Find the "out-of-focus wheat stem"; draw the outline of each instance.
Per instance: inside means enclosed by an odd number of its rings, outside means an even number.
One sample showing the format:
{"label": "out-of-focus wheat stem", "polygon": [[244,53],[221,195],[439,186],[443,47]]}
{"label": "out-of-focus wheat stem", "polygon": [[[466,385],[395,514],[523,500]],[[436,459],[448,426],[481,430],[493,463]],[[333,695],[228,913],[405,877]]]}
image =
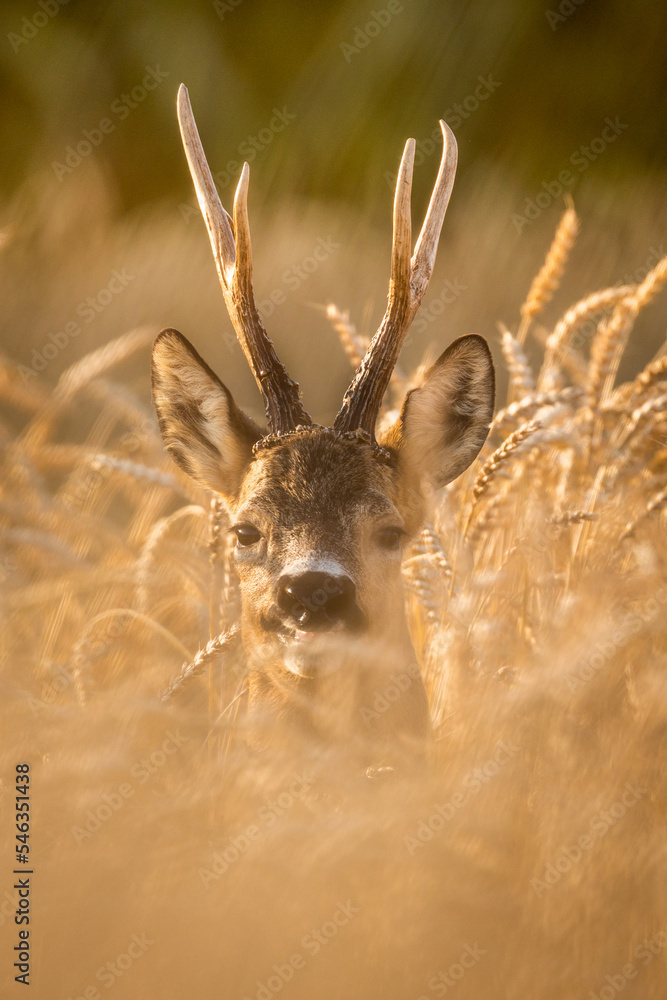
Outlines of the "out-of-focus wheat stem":
{"label": "out-of-focus wheat stem", "polygon": [[597,513],[583,510],[571,510],[551,515],[550,519],[551,523],[558,526],[566,526],[583,522],[596,520],[599,516]]}
{"label": "out-of-focus wheat stem", "polygon": [[[361,336],[352,322],[348,310],[340,311],[334,302],[329,302],[326,307],[326,317],[338,335],[342,346],[352,366],[356,370],[362,362],[369,344],[368,339]],[[390,379],[390,383],[396,392],[402,390],[406,381],[406,377],[399,366],[394,366]]]}
{"label": "out-of-focus wheat stem", "polygon": [[532,370],[521,344],[502,323],[500,326],[502,351],[509,374],[508,397],[521,399],[535,391],[535,382]]}
{"label": "out-of-focus wheat stem", "polygon": [[132,478],[173,489],[178,489],[178,484],[175,477],[161,469],[144,464],[102,453],[92,453],[89,459],[90,467],[94,470],[99,471],[103,469],[114,470]]}
{"label": "out-of-focus wheat stem", "polygon": [[169,530],[176,522],[184,518],[193,517],[199,518],[205,515],[204,509],[199,505],[192,504],[180,508],[168,516],[161,519],[155,523],[144,543],[137,562],[137,602],[140,608],[145,608],[148,602],[149,586],[153,563],[158,546]]}
{"label": "out-of-focus wheat stem", "polygon": [[338,335],[342,346],[352,366],[356,370],[362,362],[368,346],[358,334],[355,326],[352,322],[348,310],[340,311],[334,302],[328,302],[326,308],[326,316],[335,331]]}
{"label": "out-of-focus wheat stem", "polygon": [[634,380],[619,387],[613,394],[608,405],[612,408],[617,408],[622,411],[632,408],[635,401],[655,388],[659,388],[661,383],[667,382],[667,354],[663,354],[652,361],[645,368]]}
{"label": "out-of-focus wheat stem", "polygon": [[621,535],[619,540],[623,541],[632,536],[635,532],[639,524],[646,518],[656,511],[661,511],[667,504],[667,486],[653,496],[646,505],[645,509],[641,512],[639,516],[627,523]]}
{"label": "out-of-focus wheat stem", "polygon": [[[210,501],[209,522],[209,550],[210,576],[209,611],[209,638],[212,642],[220,633],[221,625],[220,600],[223,587],[223,574],[224,568],[221,558],[221,552],[225,539],[223,528],[223,521],[225,513],[225,506],[221,497],[213,496]],[[221,677],[219,688],[216,682],[216,672],[219,666],[215,657],[211,657],[209,664],[209,732],[213,719],[219,715],[223,682]],[[210,740],[209,747],[213,750],[213,744]]]}
{"label": "out-of-focus wheat stem", "polygon": [[27,446],[42,442],[48,434],[54,419],[63,408],[80,390],[103,372],[124,360],[136,351],[149,345],[157,332],[154,328],[141,327],[126,333],[84,356],[72,365],[61,375],[53,392],[47,401],[24,432],[23,436]]}

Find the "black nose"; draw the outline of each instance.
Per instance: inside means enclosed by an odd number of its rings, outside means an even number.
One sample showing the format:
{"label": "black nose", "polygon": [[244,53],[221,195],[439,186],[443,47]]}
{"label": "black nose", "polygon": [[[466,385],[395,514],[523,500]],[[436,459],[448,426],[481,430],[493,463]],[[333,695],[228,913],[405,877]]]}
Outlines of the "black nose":
{"label": "black nose", "polygon": [[278,580],[277,604],[301,629],[309,631],[323,631],[340,622],[352,628],[358,623],[359,613],[356,603],[356,589],[352,580],[346,576],[335,576],[322,572],[311,571],[295,576],[284,575]]}

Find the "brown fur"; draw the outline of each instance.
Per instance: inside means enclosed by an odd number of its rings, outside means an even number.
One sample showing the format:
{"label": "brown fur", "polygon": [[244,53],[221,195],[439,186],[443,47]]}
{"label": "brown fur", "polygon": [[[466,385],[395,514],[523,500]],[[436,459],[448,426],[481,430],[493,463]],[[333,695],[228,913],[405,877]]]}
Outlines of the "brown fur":
{"label": "brown fur", "polygon": [[[199,483],[224,497],[233,526],[251,526],[259,533],[257,543],[236,546],[235,562],[242,593],[242,636],[249,666],[249,701],[253,723],[252,741],[260,745],[274,744],[298,733],[345,741],[370,738],[378,754],[385,755],[394,745],[421,746],[430,731],[426,696],[407,627],[401,577],[401,550],[422,526],[426,513],[423,484],[440,485],[459,475],[478,453],[487,433],[493,405],[493,369],[486,343],[479,337],[462,338],[450,347],[427,372],[422,386],[410,392],[398,421],[379,445],[367,433],[341,433],[316,425],[266,437],[236,406],[228,390],[180,333],[169,330],[158,336],[153,353],[153,392],[163,438],[175,461]],[[293,573],[327,572],[334,581],[345,579],[354,588],[356,625],[318,635],[306,648],[290,649],[285,612],[279,606],[280,581]],[[376,697],[396,681],[401,696],[380,714],[372,709]],[[390,549],[383,545],[383,530],[397,529],[402,543]]]}

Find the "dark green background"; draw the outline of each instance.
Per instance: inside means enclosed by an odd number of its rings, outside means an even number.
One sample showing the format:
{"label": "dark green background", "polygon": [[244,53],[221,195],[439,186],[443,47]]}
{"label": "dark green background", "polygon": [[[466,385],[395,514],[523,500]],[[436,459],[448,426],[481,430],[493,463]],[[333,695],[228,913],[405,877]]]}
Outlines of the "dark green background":
{"label": "dark green background", "polygon": [[[540,320],[546,330],[580,297],[620,280],[639,281],[666,251],[667,207],[664,196],[667,59],[667,5],[651,0],[552,0],[387,0],[306,4],[305,0],[164,0],[96,2],[43,0],[52,17],[34,0],[0,6],[0,343],[3,354],[24,365],[107,284],[114,269],[127,269],[133,280],[39,375],[39,385],[53,384],[80,357],[139,325],[180,328],[251,410],[258,405],[256,388],[227,318],[180,142],[175,107],[179,82],[187,84],[209,164],[219,178],[223,204],[230,209],[239,169],[223,173],[248,137],[265,135],[277,108],[290,120],[252,160],[249,199],[258,303],[279,290],[285,302],[266,317],[267,328],[317,419],[328,421],[337,410],[351,371],[322,307],[332,298],[370,336],[384,312],[389,264],[392,182],[406,137],[428,140],[442,115],[455,127],[460,166],[433,279],[400,361],[407,371],[464,333],[477,332],[488,338],[498,363],[500,401],[505,380],[497,323],[502,319],[515,331],[521,303],[545,256],[565,203],[554,179],[566,169],[582,229],[558,292]],[[662,348],[667,322],[667,296],[641,314],[620,373],[628,378]],[[106,117],[114,128],[71,173],[58,177],[53,167]],[[414,173],[413,224],[419,226],[436,172],[440,139]],[[283,272],[309,257],[320,239],[337,247],[297,288],[286,284]],[[145,78],[149,66],[167,77],[121,120],[111,109]],[[625,126],[584,171],[570,159],[601,136],[608,118]],[[480,77],[493,80],[493,93],[457,125],[454,107],[474,95]],[[120,375],[148,399],[148,359],[143,352]],[[541,205],[534,222],[518,227],[516,221],[541,191]],[[535,366],[542,360],[539,338],[531,337],[526,347]],[[447,282],[463,290],[450,302]],[[386,22],[372,38],[365,25]]]}
{"label": "dark green background", "polygon": [[0,18],[0,65],[3,111],[0,121],[0,194],[12,195],[27,174],[63,157],[65,148],[107,115],[112,102],[141,82],[146,66],[158,66],[170,76],[114,131],[97,154],[108,169],[121,211],[166,196],[189,197],[189,185],[175,126],[174,97],[179,82],[187,83],[212,166],[223,167],[246,136],[266,126],[276,105],[297,115],[253,182],[264,194],[303,195],[368,205],[378,199],[377,178],[395,167],[405,136],[426,137],[445,110],[474,92],[478,75],[492,75],[501,87],[456,130],[462,158],[466,163],[491,161],[524,186],[527,197],[567,165],[571,153],[600,134],[605,117],[619,116],[628,127],[621,143],[596,166],[596,177],[620,186],[665,174],[665,91],[667,84],[667,6],[652,0],[564,0],[559,7],[573,12],[552,25],[546,11],[558,14],[559,4],[519,0],[408,0],[368,46],[346,59],[340,43],[350,44],[373,12],[386,10],[385,0],[364,3],[245,0],[218,13],[210,0],[171,0],[109,3],[69,0],[25,45],[10,41],[40,9],[37,1],[3,3]]}

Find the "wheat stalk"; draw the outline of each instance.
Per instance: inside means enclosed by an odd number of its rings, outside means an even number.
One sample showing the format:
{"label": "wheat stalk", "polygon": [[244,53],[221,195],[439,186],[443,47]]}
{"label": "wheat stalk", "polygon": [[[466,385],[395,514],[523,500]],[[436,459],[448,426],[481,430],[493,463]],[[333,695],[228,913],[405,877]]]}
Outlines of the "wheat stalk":
{"label": "wheat stalk", "polygon": [[94,453],[89,457],[88,462],[91,468],[98,471],[104,469],[113,470],[136,480],[158,485],[174,490],[179,490],[179,484],[174,476],[160,469],[126,459],[102,453]]}
{"label": "wheat stalk", "polygon": [[621,535],[619,540],[623,541],[634,535],[639,523],[656,511],[661,511],[667,504],[667,486],[653,496],[647,503],[645,508],[638,517],[627,523]]}
{"label": "wheat stalk", "polygon": [[518,343],[522,346],[532,321],[551,300],[560,283],[568,257],[578,235],[579,223],[572,201],[569,195],[566,199],[566,209],[562,216],[543,265],[531,285],[527,296],[520,310],[521,322],[517,336]]}
{"label": "wheat stalk", "polygon": [[145,607],[148,601],[148,590],[152,574],[152,568],[158,547],[172,526],[181,519],[190,517],[201,518],[206,514],[201,506],[192,504],[182,507],[168,516],[156,521],[145,541],[136,564],[137,584],[137,600],[140,607]]}
{"label": "wheat stalk", "polygon": [[64,400],[74,395],[105,371],[121,362],[138,350],[150,345],[156,334],[156,329],[151,327],[139,327],[124,334],[89,353],[73,364],[61,375],[54,390],[53,397],[57,400]]}
{"label": "wheat stalk", "polygon": [[520,419],[525,421],[526,416],[545,407],[564,405],[573,406],[581,402],[584,397],[584,390],[577,387],[565,387],[565,388],[548,392],[536,392],[512,403],[503,409],[497,412],[490,426],[490,436],[501,431],[506,423],[514,423]]}
{"label": "wheat stalk", "polygon": [[660,387],[662,382],[667,382],[667,354],[663,354],[648,364],[645,368],[634,380],[619,387],[614,393],[608,404],[609,407],[623,411],[634,404],[638,398]]}
{"label": "wheat stalk", "polygon": [[566,526],[580,523],[588,521],[594,521],[598,519],[599,514],[595,512],[583,510],[571,510],[551,515],[550,520],[551,523],[558,526]]}
{"label": "wheat stalk", "polygon": [[179,672],[158,695],[159,700],[163,702],[170,700],[188,682],[194,677],[201,674],[206,664],[218,656],[222,652],[234,644],[240,636],[240,623],[234,623],[231,627],[212,639],[201,649],[197,653],[191,661],[184,664]]}
{"label": "wheat stalk", "polygon": [[355,325],[351,322],[348,310],[340,311],[334,302],[329,302],[326,306],[326,317],[339,337],[342,346],[352,366],[356,370],[362,362],[368,346],[357,332]]}
{"label": "wheat stalk", "polygon": [[484,464],[474,484],[472,492],[474,506],[487,491],[502,468],[525,442],[544,426],[541,420],[533,420],[525,423],[509,435],[506,439]]}
{"label": "wheat stalk", "polygon": [[43,441],[48,434],[55,418],[63,407],[83,388],[105,371],[129,357],[136,351],[149,345],[157,333],[154,328],[140,327],[122,335],[99,348],[87,354],[72,365],[61,375],[55,388],[45,404],[37,414],[23,435],[27,446]]}
{"label": "wheat stalk", "polygon": [[[341,311],[333,302],[329,302],[325,309],[327,318],[339,337],[342,346],[352,366],[355,370],[361,365],[370,341],[359,334],[351,320],[348,310]],[[399,366],[395,365],[390,377],[390,383],[396,391],[402,391],[405,385],[406,377]]]}
{"label": "wheat stalk", "polygon": [[667,279],[667,257],[664,257],[633,292],[623,298],[618,302],[610,319],[599,331],[592,344],[587,388],[589,408],[593,414],[610,396],[616,375],[629,335],[639,312],[648,305],[661,289]]}
{"label": "wheat stalk", "polygon": [[535,391],[535,382],[533,372],[520,342],[501,323],[501,348],[510,377],[509,392],[522,398]]}
{"label": "wheat stalk", "polygon": [[571,357],[572,353],[568,347],[568,343],[573,334],[589,319],[599,313],[604,313],[634,292],[637,286],[631,285],[622,285],[605,289],[587,296],[566,311],[546,340],[544,360],[538,378],[538,390],[547,392],[550,387],[549,382],[557,370],[558,362],[567,365]]}

